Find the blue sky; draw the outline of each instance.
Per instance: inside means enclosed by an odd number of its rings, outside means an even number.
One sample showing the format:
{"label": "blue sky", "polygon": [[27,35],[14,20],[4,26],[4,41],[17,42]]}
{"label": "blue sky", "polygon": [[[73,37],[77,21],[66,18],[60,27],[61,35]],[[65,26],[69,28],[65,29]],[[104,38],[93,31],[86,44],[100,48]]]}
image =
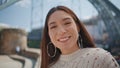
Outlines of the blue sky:
{"label": "blue sky", "polygon": [[[18,3],[16,3],[13,5],[2,10],[0,10],[0,24],[6,24],[13,27],[25,29],[26,31],[30,31],[31,29],[30,23],[31,21],[31,0],[23,0],[19,1]],[[97,12],[93,6],[86,0],[79,0],[80,4],[80,10],[82,11],[74,10],[74,12],[82,19],[86,19],[92,16],[98,15],[97,14]],[[114,4],[118,6],[116,7],[119,7],[120,10],[120,0],[110,0],[113,1]],[[36,23],[35,27],[39,27],[43,26],[43,24],[37,23]],[[61,3],[60,1],[58,2],[51,3],[54,7],[54,4]],[[67,6],[67,2],[64,2],[68,0],[60,0],[63,1]],[[44,12],[44,18],[45,16],[47,12],[47,10],[45,14]],[[45,9],[48,10],[48,8]],[[50,8],[49,5],[48,7]],[[77,13],[79,12],[80,14]]]}
{"label": "blue sky", "polygon": [[[26,29],[27,30],[29,29],[30,23],[29,25],[30,19],[30,9],[31,11],[30,6],[30,2],[29,4],[26,2],[21,2],[23,3],[20,2],[18,3],[17,3],[4,9],[0,11],[0,23],[3,23],[13,27]],[[27,5],[24,5],[25,4]]]}

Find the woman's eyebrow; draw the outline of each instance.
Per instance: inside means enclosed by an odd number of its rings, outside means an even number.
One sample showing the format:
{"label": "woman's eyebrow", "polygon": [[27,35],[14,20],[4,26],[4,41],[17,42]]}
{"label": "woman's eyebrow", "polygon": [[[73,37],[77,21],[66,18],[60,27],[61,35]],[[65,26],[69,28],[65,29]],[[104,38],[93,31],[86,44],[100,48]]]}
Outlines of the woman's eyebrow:
{"label": "woman's eyebrow", "polygon": [[[68,17],[65,18],[63,18],[62,21],[69,20],[71,19]],[[56,22],[53,21],[53,22],[48,23],[48,25],[54,25]]]}
{"label": "woman's eyebrow", "polygon": [[66,18],[65,18],[61,21],[70,20],[70,18],[68,17]]}
{"label": "woman's eyebrow", "polygon": [[48,25],[56,24],[54,23],[56,22],[52,22],[48,23]]}

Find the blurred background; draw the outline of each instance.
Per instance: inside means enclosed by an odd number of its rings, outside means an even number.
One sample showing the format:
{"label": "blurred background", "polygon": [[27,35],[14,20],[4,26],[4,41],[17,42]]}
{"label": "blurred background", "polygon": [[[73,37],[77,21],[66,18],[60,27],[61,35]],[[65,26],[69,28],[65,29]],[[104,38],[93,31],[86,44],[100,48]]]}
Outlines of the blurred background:
{"label": "blurred background", "polygon": [[[27,41],[25,42],[28,49],[29,48],[33,48],[34,50],[38,49],[39,51],[40,47],[40,44],[42,33],[43,28],[46,15],[49,10],[50,9],[55,6],[59,5],[63,5],[68,7],[74,11],[79,18],[85,25],[86,28],[90,34],[95,43],[97,47],[99,47],[103,48],[111,53],[115,58],[120,65],[120,0],[0,0],[0,29],[1,33],[4,29],[8,28],[13,29],[13,28],[23,30],[27,33],[26,38]],[[1,43],[0,45],[2,45]]]}

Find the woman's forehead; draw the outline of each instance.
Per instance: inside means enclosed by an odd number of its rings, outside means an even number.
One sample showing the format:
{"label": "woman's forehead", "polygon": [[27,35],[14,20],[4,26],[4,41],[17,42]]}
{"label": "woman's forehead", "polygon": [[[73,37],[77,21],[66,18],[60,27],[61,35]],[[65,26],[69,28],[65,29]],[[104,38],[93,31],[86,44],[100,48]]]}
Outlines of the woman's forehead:
{"label": "woman's forehead", "polygon": [[51,15],[49,18],[48,24],[49,23],[51,23],[59,20],[63,21],[67,20],[72,19],[71,15],[65,12],[66,11],[58,10],[60,11],[56,11],[52,14]]}

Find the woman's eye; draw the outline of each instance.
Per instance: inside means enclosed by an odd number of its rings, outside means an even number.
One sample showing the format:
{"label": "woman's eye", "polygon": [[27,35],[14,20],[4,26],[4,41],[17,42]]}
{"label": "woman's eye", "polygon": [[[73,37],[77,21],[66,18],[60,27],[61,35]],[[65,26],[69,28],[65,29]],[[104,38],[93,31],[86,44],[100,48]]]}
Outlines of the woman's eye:
{"label": "woman's eye", "polygon": [[58,26],[51,26],[50,29],[56,28]]}
{"label": "woman's eye", "polygon": [[71,24],[71,22],[66,22],[65,25]]}

